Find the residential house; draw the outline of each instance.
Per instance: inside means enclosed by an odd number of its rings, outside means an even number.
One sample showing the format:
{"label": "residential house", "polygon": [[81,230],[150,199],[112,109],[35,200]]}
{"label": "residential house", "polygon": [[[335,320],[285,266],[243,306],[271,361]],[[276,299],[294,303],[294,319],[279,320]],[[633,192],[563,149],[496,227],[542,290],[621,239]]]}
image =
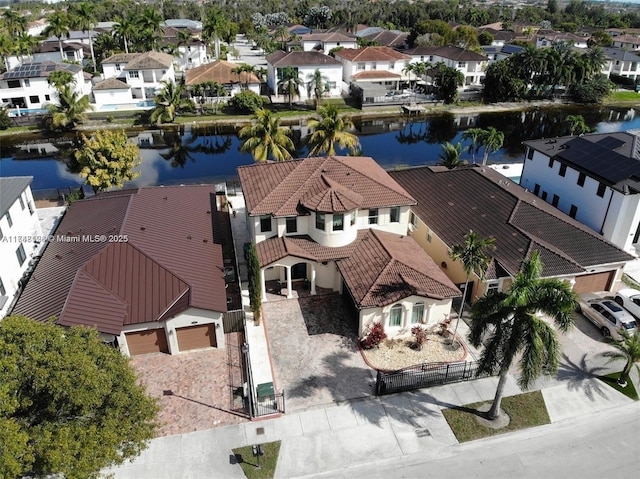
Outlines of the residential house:
{"label": "residential house", "polygon": [[190,69],[186,73],[185,85],[189,88],[202,83],[211,82],[216,82],[224,86],[228,96],[232,96],[245,89],[249,89],[255,93],[260,94],[260,88],[261,82],[255,74],[246,72],[238,73],[234,72],[240,65],[222,60],[218,60],[210,63]]}
{"label": "residential house", "polygon": [[512,55],[516,54],[521,52],[524,48],[519,46],[508,44],[501,46],[481,46],[482,54],[488,59],[488,63],[495,61],[506,59]]}
{"label": "residential house", "polygon": [[222,247],[215,240],[216,195],[214,185],[191,185],[187,186],[154,187],[106,192],[90,198],[72,203],[59,225],[12,312],[41,321],[54,317],[58,325],[69,326],[79,325],[98,329],[104,341],[118,346],[123,354],[132,356],[154,352],[177,353],[188,350],[213,347],[225,347],[222,319],[227,305]]}
{"label": "residential house", "polygon": [[[200,38],[201,32],[201,23],[189,20],[185,20],[187,26],[196,23],[190,27],[184,26],[165,26],[163,37],[160,43],[161,48],[170,45],[177,46],[177,52],[173,59],[174,67],[176,71],[185,71],[211,62],[211,52],[207,43]],[[187,31],[190,35],[189,39],[185,42],[180,41],[177,33],[183,31]],[[164,23],[171,23],[171,25],[183,25],[179,21],[173,20],[168,20]],[[197,29],[198,24],[200,25]]]}
{"label": "residential house", "polygon": [[29,113],[23,110],[43,110],[47,104],[57,101],[57,91],[54,86],[48,84],[48,76],[55,71],[65,71],[70,73],[74,79],[72,86],[79,95],[91,94],[91,75],[85,73],[80,65],[48,61],[23,64],[0,74],[0,96],[2,103],[9,104],[11,108],[22,109],[17,114]]}
{"label": "residential house", "polygon": [[537,48],[543,48],[550,47],[557,43],[565,43],[572,47],[581,49],[588,48],[587,38],[572,33],[564,32],[558,32],[551,30],[539,30],[534,37],[534,41]]}
{"label": "residential house", "polygon": [[477,53],[463,48],[452,46],[446,46],[442,47],[417,47],[404,52],[412,57],[412,63],[419,62],[427,62],[435,65],[440,62],[444,63],[448,67],[456,69],[464,75],[464,84],[462,88],[471,87],[481,87],[485,74],[486,67],[489,60],[486,56]]}
{"label": "residential house", "polygon": [[320,288],[341,292],[357,312],[359,334],[363,335],[373,322],[382,322],[389,335],[408,333],[412,324],[435,324],[443,320],[450,311],[452,298],[460,295],[459,291],[415,242],[406,235],[410,208],[416,201],[386,173],[371,157],[325,157],[259,164],[237,168],[245,194],[248,230],[257,250],[261,271],[262,301],[268,300],[267,292],[284,284],[287,297],[292,297],[294,283],[307,282],[312,296]]}
{"label": "residential house", "polygon": [[613,44],[612,46],[618,48],[635,51],[640,49],[640,36],[638,35],[630,34],[625,34],[612,36]]}
{"label": "residential house", "polygon": [[543,200],[584,224],[607,240],[630,252],[634,252],[640,240],[640,160],[637,135],[630,132],[619,132],[534,140],[524,142],[527,148],[521,180],[521,185]]}
{"label": "residential house", "polygon": [[617,48],[606,47],[602,49],[605,55],[605,59],[606,61],[603,67],[603,74],[609,75],[613,74],[628,78],[635,81],[640,77],[640,57],[637,53]]}
{"label": "residential house", "polygon": [[408,33],[397,30],[388,30],[381,27],[369,27],[358,31],[355,35],[359,38],[363,38],[372,41],[381,46],[384,46],[398,50],[404,50],[407,46],[407,41]]}
{"label": "residential house", "polygon": [[322,53],[314,51],[294,51],[288,52],[278,51],[266,57],[268,74],[267,84],[272,91],[278,93],[278,83],[282,78],[282,70],[288,67],[294,68],[298,72],[298,76],[305,85],[300,89],[300,99],[305,100],[313,97],[313,93],[309,91],[309,84],[316,70],[319,70],[326,83],[326,91],[325,95],[328,97],[339,97],[342,90],[341,80],[343,75],[342,70],[342,64],[336,59]]}
{"label": "residential house", "polygon": [[346,32],[337,30],[339,31],[323,32],[316,32],[300,35],[299,40],[302,47],[303,51],[315,51],[327,53],[336,48],[357,48],[357,38],[356,36]]}
{"label": "residential house", "polygon": [[0,273],[0,319],[7,315],[24,282],[23,278],[33,264],[34,258],[38,253],[41,245],[44,240],[30,187],[33,177],[0,177],[0,259],[2,266]]}
{"label": "residential house", "polygon": [[466,273],[461,263],[450,258],[449,251],[453,245],[462,244],[467,233],[472,230],[484,238],[495,238],[495,250],[486,252],[492,257],[483,282],[475,274],[471,276],[471,283],[465,296],[469,301],[492,289],[507,290],[524,261],[530,258],[533,251],[538,251],[544,266],[541,276],[558,278],[568,281],[576,292],[611,290],[615,282],[621,278],[624,266],[633,257],[602,237],[492,169],[484,167],[471,167],[451,169],[436,166],[411,168],[390,172],[391,177],[416,198],[417,204],[411,207],[410,234],[446,273],[453,282],[464,288]]}
{"label": "residential house", "polygon": [[82,64],[85,59],[85,50],[89,50],[87,46],[76,42],[63,43],[63,55],[60,54],[60,49],[58,43],[40,43],[31,55],[24,57],[15,55],[7,57],[7,63],[10,69],[14,68],[24,63],[26,58],[28,63],[35,63],[47,61],[58,62],[69,62]]}
{"label": "residential house", "polygon": [[335,58],[342,63],[343,71],[343,80],[346,85],[356,84],[362,87],[373,86],[382,86],[388,90],[399,89],[402,82],[408,81],[409,77],[405,69],[413,59],[407,54],[399,52],[391,48],[383,46],[375,46],[358,49],[344,49],[335,53]]}
{"label": "residential house", "polygon": [[480,34],[486,32],[492,35],[493,39],[490,45],[496,47],[501,47],[515,40],[519,36],[515,32],[507,30],[503,30],[487,27],[479,28],[476,33]]}
{"label": "residential house", "polygon": [[103,79],[115,78],[131,86],[131,94],[133,99],[146,100],[152,99],[162,90],[162,82],[170,82],[175,83],[175,74],[172,55],[160,52],[151,51],[143,53],[121,53],[113,55],[102,62],[103,72]]}

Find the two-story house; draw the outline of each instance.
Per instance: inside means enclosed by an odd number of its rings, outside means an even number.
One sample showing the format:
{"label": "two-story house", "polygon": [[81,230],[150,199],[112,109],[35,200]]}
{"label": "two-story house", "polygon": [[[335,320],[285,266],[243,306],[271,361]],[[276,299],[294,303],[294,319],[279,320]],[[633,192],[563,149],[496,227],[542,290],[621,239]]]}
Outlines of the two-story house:
{"label": "two-story house", "polygon": [[34,257],[38,252],[43,241],[42,233],[30,187],[33,177],[0,177],[0,259],[2,266],[0,273],[0,319],[6,316],[14,300],[24,284],[23,278],[28,269],[32,266]]}
{"label": "two-story house", "polygon": [[354,34],[359,38],[363,38],[375,43],[374,44],[385,46],[398,50],[404,50],[407,46],[407,41],[408,33],[397,30],[388,30],[381,27],[365,27]]}
{"label": "two-story house", "polygon": [[287,52],[279,51],[266,56],[268,75],[267,84],[272,91],[278,94],[278,84],[282,78],[282,72],[284,68],[291,67],[296,71],[304,86],[300,87],[300,97],[302,100],[313,98],[313,93],[309,91],[309,85],[314,75],[316,70],[319,70],[326,83],[325,82],[326,91],[325,96],[330,97],[336,97],[340,96],[342,89],[341,81],[342,79],[342,64],[334,58],[317,51],[295,51]]}
{"label": "two-story house", "polygon": [[621,48],[602,48],[605,55],[605,63],[602,70],[603,74],[609,75],[613,74],[628,78],[632,80],[637,80],[640,76],[640,57],[637,53],[625,50]]}
{"label": "two-story house", "polygon": [[634,252],[640,240],[640,162],[638,136],[629,132],[618,132],[526,141],[526,154],[520,184],[538,197],[574,218],[626,251]]}
{"label": "two-story house", "polygon": [[443,320],[450,311],[452,298],[460,296],[460,292],[424,251],[407,234],[410,208],[416,201],[386,173],[371,157],[327,157],[302,159],[240,167],[238,171],[245,195],[248,230],[257,250],[261,271],[263,301],[268,300],[267,291],[273,291],[272,283],[283,294],[292,297],[294,282],[308,282],[312,296],[320,288],[336,291],[344,295],[358,313],[358,331],[361,336],[373,322],[382,322],[390,335],[407,333],[413,324],[435,324]]}
{"label": "two-story house", "polygon": [[335,58],[343,64],[343,80],[346,85],[356,84],[363,85],[380,85],[390,90],[399,89],[401,83],[410,79],[405,69],[412,60],[411,56],[388,47],[382,46],[377,46],[358,49],[343,49],[335,53]]}
{"label": "two-story house", "polygon": [[57,62],[45,61],[44,62],[24,63],[0,75],[0,97],[3,103],[9,104],[11,108],[22,109],[17,114],[30,113],[26,110],[44,111],[47,104],[57,102],[57,89],[48,83],[48,76],[55,71],[65,71],[70,73],[74,79],[72,86],[80,96],[91,93],[91,87],[90,74],[85,74],[80,65]]}
{"label": "two-story house", "polygon": [[216,61],[190,69],[186,72],[185,84],[189,89],[197,85],[209,82],[213,82],[221,84],[225,88],[227,96],[232,96],[241,92],[244,88],[260,95],[260,87],[261,83],[255,73],[244,72],[238,73],[235,71],[240,65],[233,63],[221,60]]}
{"label": "two-story house", "polygon": [[640,35],[635,34],[624,33],[626,34],[612,36],[613,47],[620,48],[626,50],[636,51],[636,50],[640,49]]}
{"label": "two-story house", "polygon": [[63,52],[62,57],[58,43],[45,43],[39,44],[31,54],[26,56],[21,56],[13,55],[6,58],[9,69],[14,68],[25,62],[30,63],[34,63],[47,61],[58,62],[67,62],[83,64],[85,58],[85,54],[88,50],[87,46],[77,42],[70,42],[62,44]]}
{"label": "two-story house", "polygon": [[327,54],[332,50],[339,47],[348,48],[357,48],[357,38],[356,36],[346,32],[337,30],[339,31],[323,32],[316,32],[300,35],[299,40],[302,47],[303,51],[321,51]]}
{"label": "two-story house", "polygon": [[421,62],[427,62],[435,65],[440,62],[461,72],[464,76],[464,84],[462,88],[473,86],[480,87],[485,76],[485,72],[489,59],[485,56],[463,48],[452,46],[445,46],[441,47],[418,47],[404,51],[412,58],[412,63]]}
{"label": "two-story house", "polygon": [[564,43],[574,48],[578,48],[582,49],[589,47],[587,42],[588,38],[567,32],[558,32],[551,30],[539,30],[534,37],[534,41],[537,48],[547,48],[552,46],[557,43]]}

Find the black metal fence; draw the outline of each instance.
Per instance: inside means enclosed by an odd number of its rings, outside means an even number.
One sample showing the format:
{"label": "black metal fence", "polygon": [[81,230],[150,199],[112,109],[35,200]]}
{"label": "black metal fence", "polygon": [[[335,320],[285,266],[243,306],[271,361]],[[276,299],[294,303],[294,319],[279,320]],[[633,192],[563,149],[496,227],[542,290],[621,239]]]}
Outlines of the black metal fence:
{"label": "black metal fence", "polygon": [[240,332],[244,331],[244,310],[232,310],[224,313],[223,320],[223,327],[224,333]]}
{"label": "black metal fence", "polygon": [[266,416],[285,412],[285,394],[283,390],[282,392],[255,398],[254,406],[253,409],[254,417]]}
{"label": "black metal fence", "polygon": [[419,366],[415,366],[392,372],[382,372],[378,371],[376,381],[376,396],[414,390],[422,388],[458,382],[466,381],[474,378],[490,376],[485,373],[477,375],[478,368],[479,366],[477,362],[460,362],[456,363],[425,363]]}

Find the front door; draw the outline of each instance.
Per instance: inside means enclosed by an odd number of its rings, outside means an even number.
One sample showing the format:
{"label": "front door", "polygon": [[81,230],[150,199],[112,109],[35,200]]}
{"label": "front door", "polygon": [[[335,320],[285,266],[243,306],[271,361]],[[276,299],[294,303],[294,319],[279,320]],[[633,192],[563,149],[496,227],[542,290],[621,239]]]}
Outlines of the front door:
{"label": "front door", "polygon": [[307,264],[305,263],[299,263],[294,265],[291,269],[292,273],[292,280],[299,280],[306,279],[307,275]]}

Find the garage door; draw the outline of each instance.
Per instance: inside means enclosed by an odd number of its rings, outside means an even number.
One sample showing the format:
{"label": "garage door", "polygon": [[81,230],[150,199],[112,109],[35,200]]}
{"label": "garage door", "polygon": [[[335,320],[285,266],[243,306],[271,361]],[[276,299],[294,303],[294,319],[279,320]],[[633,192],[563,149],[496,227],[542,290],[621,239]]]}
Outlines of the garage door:
{"label": "garage door", "polygon": [[164,328],[157,329],[128,333],[125,334],[129,350],[131,356],[143,354],[154,353],[160,352],[165,353],[169,352],[167,341]]}
{"label": "garage door", "polygon": [[179,350],[182,351],[205,348],[216,346],[216,339],[215,324],[206,324],[176,329]]}
{"label": "garage door", "polygon": [[615,275],[615,271],[609,271],[580,276],[575,278],[575,284],[573,289],[577,294],[589,292],[608,291],[610,288]]}

